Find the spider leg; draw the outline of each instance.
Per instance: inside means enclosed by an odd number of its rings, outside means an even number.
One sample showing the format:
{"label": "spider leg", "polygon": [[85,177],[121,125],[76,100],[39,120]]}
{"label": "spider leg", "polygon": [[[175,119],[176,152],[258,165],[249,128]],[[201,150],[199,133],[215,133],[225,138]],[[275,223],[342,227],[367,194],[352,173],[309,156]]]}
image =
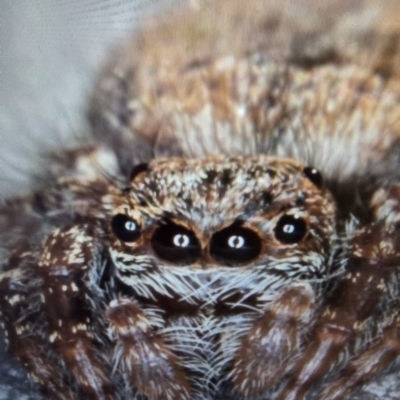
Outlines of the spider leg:
{"label": "spider leg", "polygon": [[168,349],[166,345],[155,333],[140,307],[133,300],[119,299],[111,302],[106,314],[111,328],[112,334],[117,340],[116,358],[121,359],[133,385],[139,393],[145,395],[150,400],[188,400],[190,396],[190,385],[185,373],[178,363],[176,357]]}
{"label": "spider leg", "polygon": [[[377,374],[392,364],[400,354],[400,317],[398,316],[390,323],[365,351],[351,361],[336,380],[328,385],[321,395],[321,400],[335,400],[344,399],[353,390],[369,381]],[[393,281],[397,282],[400,278],[399,267],[400,267],[398,222],[400,218],[400,186],[396,184],[392,184],[384,187],[376,192],[372,198],[371,205],[376,219],[385,223],[385,235],[391,238],[385,238],[379,243],[382,249],[391,249],[384,255],[386,258],[385,263],[389,266],[393,266],[394,277]],[[395,289],[391,296],[398,299],[398,293],[397,284],[395,284]],[[386,291],[390,292],[390,283],[386,283],[387,288]],[[381,286],[385,283],[381,280],[380,284]],[[398,309],[398,306],[393,306]]]}
{"label": "spider leg", "polygon": [[95,341],[102,340],[96,336],[91,323],[93,316],[89,308],[89,303],[97,294],[94,285],[90,285],[94,262],[97,250],[93,240],[93,233],[89,234],[87,226],[75,226],[71,228],[57,229],[46,239],[38,270],[44,282],[45,308],[49,326],[49,339],[71,372],[79,387],[87,399],[102,400],[110,400],[118,398],[116,391],[108,376],[105,366],[101,361],[101,352],[95,348]]}
{"label": "spider leg", "polygon": [[301,335],[306,331],[306,326],[310,321],[315,309],[315,295],[313,289],[307,284],[298,284],[290,286],[273,301],[268,310],[253,326],[243,340],[234,362],[234,366],[231,374],[233,383],[236,389],[246,397],[255,397],[260,395],[277,382],[290,366],[289,362],[300,350]]}
{"label": "spider leg", "polygon": [[[27,273],[24,269],[13,268],[0,274],[0,295],[1,321],[9,351],[22,363],[29,374],[30,378],[40,386],[44,394],[55,400],[77,400],[78,398],[70,386],[65,375],[57,361],[57,357],[49,350],[44,336],[46,331],[45,325],[38,321],[38,312],[41,306],[41,299],[31,295],[40,283]],[[19,261],[14,256],[14,266],[18,267]],[[25,251],[23,255],[26,259],[30,256]]]}
{"label": "spider leg", "polygon": [[[362,229],[355,235],[350,244],[350,255],[347,266],[347,272],[338,285],[333,293],[330,304],[317,322],[312,341],[305,349],[302,356],[295,365],[291,376],[276,400],[298,400],[302,399],[311,386],[324,378],[331,368],[337,361],[340,354],[347,344],[353,340],[362,329],[366,320],[373,314],[383,297],[387,295],[387,284],[392,276],[398,278],[398,269],[400,265],[400,233],[396,223],[399,218],[398,208],[400,195],[400,191],[397,187],[391,191],[386,192],[384,201],[379,193],[371,200],[377,222],[370,226]],[[392,339],[386,342],[385,337],[392,337],[399,333],[395,324],[380,340],[382,345],[388,347],[392,346],[392,351],[396,351],[396,340]],[[360,354],[360,360],[375,352],[378,358],[380,351],[384,353],[384,348],[372,347],[364,354]],[[388,364],[382,360],[387,358],[388,354],[381,355],[382,361],[375,360],[375,366],[380,369],[385,368]],[[356,369],[353,384],[349,382],[349,390],[355,386],[357,379],[356,375],[361,373],[361,369]],[[400,294],[397,285],[392,295],[395,299]]]}
{"label": "spider leg", "polygon": [[338,379],[328,385],[319,398],[321,400],[344,400],[355,389],[370,381],[378,373],[391,365],[400,354],[400,319],[397,319],[393,325],[385,329],[381,337],[374,344],[358,357],[353,360],[344,370]]}

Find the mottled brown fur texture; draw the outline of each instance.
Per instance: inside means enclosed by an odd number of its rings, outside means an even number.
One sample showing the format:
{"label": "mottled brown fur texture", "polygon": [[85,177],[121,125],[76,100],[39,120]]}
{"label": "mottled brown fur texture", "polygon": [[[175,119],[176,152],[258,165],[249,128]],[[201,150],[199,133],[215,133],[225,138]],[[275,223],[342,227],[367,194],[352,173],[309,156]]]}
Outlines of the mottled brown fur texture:
{"label": "mottled brown fur texture", "polygon": [[[400,276],[399,76],[400,30],[398,1],[309,2],[238,1],[189,2],[144,25],[141,31],[110,55],[95,85],[87,107],[91,144],[51,153],[47,167],[29,196],[7,200],[0,210],[0,230],[4,262],[0,276],[0,310],[10,352],[19,360],[44,393],[52,399],[244,400],[369,399],[373,391],[367,388],[391,371],[397,371],[400,348],[399,282]],[[381,396],[397,398],[382,385]]]}

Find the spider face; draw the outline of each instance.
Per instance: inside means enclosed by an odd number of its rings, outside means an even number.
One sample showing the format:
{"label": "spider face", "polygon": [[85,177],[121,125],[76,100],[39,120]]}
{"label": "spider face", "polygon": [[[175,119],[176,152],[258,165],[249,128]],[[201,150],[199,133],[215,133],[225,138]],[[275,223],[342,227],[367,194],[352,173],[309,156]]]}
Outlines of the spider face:
{"label": "spider face", "polygon": [[[125,203],[119,207],[112,221],[112,231],[119,244],[123,244],[133,251],[140,251],[144,246],[152,250],[160,262],[187,264],[206,269],[208,264],[232,265],[239,264],[245,265],[252,261],[261,260],[269,255],[277,255],[284,249],[296,249],[329,253],[330,239],[335,233],[334,223],[335,205],[329,191],[315,184],[307,169],[289,160],[284,163],[280,160],[258,157],[236,157],[224,161],[213,159],[199,161],[174,159],[152,162],[146,172],[142,172],[131,181],[130,193]],[[319,214],[325,215],[321,224],[316,218]]]}
{"label": "spider face", "polygon": [[[32,377],[54,398],[80,398],[80,392],[92,399],[141,398],[145,396],[151,400],[174,399],[190,400],[226,398],[240,400],[257,398],[268,399],[281,390],[280,400],[294,394],[300,399],[316,378],[303,382],[284,378],[291,371],[299,378],[303,368],[311,368],[311,376],[326,375],[334,356],[354,348],[353,337],[364,329],[389,341],[396,331],[396,320],[387,305],[395,303],[397,290],[395,266],[399,247],[396,241],[398,187],[391,187],[388,203],[379,189],[370,203],[377,217],[376,224],[349,236],[337,222],[337,205],[317,170],[292,160],[259,155],[192,159],[175,158],[154,160],[134,168],[128,189],[120,189],[103,181],[74,178],[61,182],[55,193],[42,194],[44,206],[60,208],[58,193],[64,193],[76,216],[72,225],[66,224],[63,216],[47,219],[58,227],[46,236],[38,250],[16,251],[10,255],[9,264],[1,276],[1,305],[11,351],[24,362]],[[322,398],[330,399],[333,390],[343,394],[346,386],[338,380],[330,385]],[[370,321],[376,310],[381,313],[383,331],[379,331]],[[376,349],[372,348],[361,357],[377,358]],[[314,343],[307,340],[314,335],[318,338]],[[95,372],[97,384],[89,379]],[[32,223],[26,214],[27,227]]]}
{"label": "spider face", "polygon": [[[224,161],[212,159],[196,160],[161,160],[150,163],[147,171],[142,172],[131,181],[130,191],[123,203],[112,218],[112,243],[110,251],[119,279],[145,298],[154,297],[155,293],[185,299],[190,302],[212,304],[228,293],[241,293],[240,298],[251,292],[253,296],[273,296],[269,287],[285,270],[286,280],[326,278],[331,271],[329,261],[336,238],[335,215],[335,203],[327,190],[315,184],[308,174],[308,168],[289,160],[285,161],[263,157],[236,157]],[[162,281],[164,276],[170,274],[179,284],[166,283],[152,287],[151,282]],[[246,283],[234,278],[241,274]],[[252,293],[257,281],[258,293]],[[206,281],[211,283],[205,288]]]}
{"label": "spider face", "polygon": [[[305,291],[309,304],[307,311],[311,315],[319,304],[322,283],[329,281],[334,268],[330,261],[338,241],[335,223],[336,208],[333,198],[323,185],[316,171],[292,161],[263,157],[234,157],[223,160],[214,158],[198,160],[171,159],[154,161],[132,177],[130,188],[111,220],[112,239],[109,250],[115,269],[115,279],[122,284],[121,292],[131,298],[139,299],[140,305],[151,326],[178,358],[189,374],[193,390],[203,393],[211,388],[211,383],[220,385],[224,380],[244,337],[256,320],[266,313],[271,304],[286,290]],[[300,336],[295,340],[301,342]]]}

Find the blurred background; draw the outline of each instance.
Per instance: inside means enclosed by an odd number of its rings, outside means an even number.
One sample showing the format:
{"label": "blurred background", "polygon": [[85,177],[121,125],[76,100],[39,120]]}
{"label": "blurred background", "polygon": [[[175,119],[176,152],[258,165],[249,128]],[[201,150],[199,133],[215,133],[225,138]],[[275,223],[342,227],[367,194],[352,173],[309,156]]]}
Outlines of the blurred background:
{"label": "blurred background", "polygon": [[39,148],[60,146],[71,138],[71,131],[83,129],[83,108],[93,80],[103,61],[107,50],[122,38],[127,37],[144,21],[167,8],[182,2],[181,0],[3,0],[0,3],[0,196],[5,197],[23,191],[28,182],[27,173]]}

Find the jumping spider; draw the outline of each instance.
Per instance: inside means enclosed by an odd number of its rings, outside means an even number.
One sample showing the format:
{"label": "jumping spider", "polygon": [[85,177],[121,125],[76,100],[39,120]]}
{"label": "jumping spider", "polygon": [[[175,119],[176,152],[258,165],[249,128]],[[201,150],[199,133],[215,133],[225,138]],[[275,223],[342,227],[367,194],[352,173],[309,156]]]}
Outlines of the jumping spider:
{"label": "jumping spider", "polygon": [[260,51],[246,52],[186,60],[161,46],[160,53],[142,46],[143,36],[134,54],[129,44],[105,69],[95,89],[88,114],[95,140],[94,145],[53,153],[42,184],[28,196],[6,202],[0,210],[0,228],[4,263],[0,277],[0,308],[10,352],[21,361],[34,381],[53,399],[245,400],[252,399],[342,399],[394,364],[400,353],[399,293],[400,261],[399,93],[397,77],[384,77],[375,69],[353,63],[338,65],[319,60],[310,69],[295,60],[275,62]]}

